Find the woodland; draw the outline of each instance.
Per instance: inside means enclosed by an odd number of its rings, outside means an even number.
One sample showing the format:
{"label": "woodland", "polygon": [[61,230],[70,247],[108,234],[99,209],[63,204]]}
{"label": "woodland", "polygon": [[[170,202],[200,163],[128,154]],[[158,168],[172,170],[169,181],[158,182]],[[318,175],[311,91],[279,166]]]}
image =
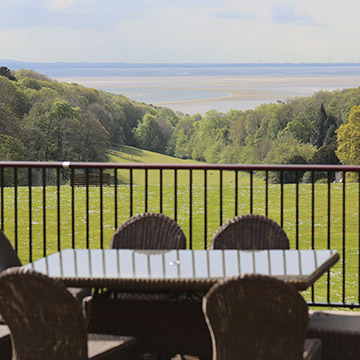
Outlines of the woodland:
{"label": "woodland", "polygon": [[312,96],[295,98],[259,106],[252,110],[232,110],[226,113],[210,110],[204,115],[199,114],[191,115],[132,101],[123,96],[85,87],[75,83],[58,82],[34,71],[22,69],[15,72],[3,66],[0,69],[0,160],[60,161],[107,161],[112,146],[124,144],[184,159],[192,159],[209,163],[324,164],[343,164],[354,165],[360,163],[360,88],[316,92]]}

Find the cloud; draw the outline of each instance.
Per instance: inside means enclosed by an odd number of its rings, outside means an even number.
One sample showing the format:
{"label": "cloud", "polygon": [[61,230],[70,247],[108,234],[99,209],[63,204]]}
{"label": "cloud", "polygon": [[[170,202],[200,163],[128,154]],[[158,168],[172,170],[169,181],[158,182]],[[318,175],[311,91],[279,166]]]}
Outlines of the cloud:
{"label": "cloud", "polygon": [[354,34],[360,33],[360,25],[358,18],[360,7],[358,0],[348,0],[340,6],[335,0],[260,0],[253,1],[235,0],[19,0],[0,0],[2,6],[0,14],[0,31],[1,57],[18,60],[47,61],[105,61],[150,62],[225,62],[327,61],[329,57],[337,60],[348,59],[358,59],[360,52],[354,44]]}
{"label": "cloud", "polygon": [[41,1],[33,0],[13,0],[5,5],[0,13],[0,30],[13,29],[29,29],[35,27],[44,27],[48,31],[55,27],[67,27],[75,29],[92,29],[100,32],[110,28],[120,19],[133,19],[140,10],[133,5],[122,7],[122,0],[102,0],[101,2],[97,0],[45,0]]}
{"label": "cloud", "polygon": [[246,12],[242,12],[230,10],[226,10],[222,11],[219,11],[213,14],[215,18],[224,19],[228,19],[247,20],[254,20],[258,17],[255,14]]}
{"label": "cloud", "polygon": [[273,5],[270,7],[272,14],[272,19],[275,24],[286,24],[307,25],[314,25],[314,20],[305,13],[300,14],[296,12],[296,8],[291,4],[287,4],[285,5]]}
{"label": "cloud", "polygon": [[51,11],[60,11],[74,7],[75,5],[81,1],[82,0],[49,0],[45,2],[45,7]]}

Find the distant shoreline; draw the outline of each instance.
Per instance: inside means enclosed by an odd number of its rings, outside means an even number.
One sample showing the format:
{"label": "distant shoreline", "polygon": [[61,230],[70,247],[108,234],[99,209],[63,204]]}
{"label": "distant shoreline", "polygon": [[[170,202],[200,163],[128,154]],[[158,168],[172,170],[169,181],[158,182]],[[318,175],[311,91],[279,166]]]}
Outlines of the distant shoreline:
{"label": "distant shoreline", "polygon": [[[358,74],[342,76],[336,75],[309,75],[305,76],[293,75],[250,75],[236,76],[232,75],[222,76],[217,75],[209,76],[153,76],[149,77],[135,76],[100,76],[56,77],[58,81],[75,82],[85,86],[124,95],[133,100],[157,106],[169,107],[176,111],[192,114],[197,113],[205,114],[207,110],[214,109],[223,112],[233,109],[245,110],[252,109],[264,103],[276,102],[277,100],[284,101],[295,97],[310,96],[320,90],[328,91],[339,90],[347,88],[354,88],[360,86],[360,70]],[[202,99],[199,94],[206,95]]]}
{"label": "distant shoreline", "polygon": [[201,75],[205,76],[248,75],[262,75],[266,74],[271,75],[282,75],[286,74],[293,75],[329,75],[334,74],[339,76],[360,73],[360,63],[251,63],[227,63],[223,64],[219,63],[125,63],[121,62],[105,63],[97,63],[81,62],[73,63],[61,62],[53,63],[27,62],[11,60],[0,60],[0,64],[8,67],[13,70],[18,70],[22,68],[31,69],[50,77],[81,76],[106,76],[110,77],[117,76],[144,76],[148,77],[155,76],[192,76]]}
{"label": "distant shoreline", "polygon": [[235,63],[215,63],[193,62],[171,63],[161,63],[157,62],[153,63],[129,62],[65,62],[61,61],[57,62],[22,61],[9,59],[0,59],[0,63],[6,66],[12,65],[16,67],[15,70],[20,66],[27,65],[39,66],[53,68],[70,68],[75,67],[80,68],[89,67],[87,68],[110,67],[120,67],[118,68],[126,67],[158,67],[162,68],[167,67],[265,67],[269,66],[284,67],[309,67],[314,66],[318,67],[341,66],[360,66],[360,62],[283,62],[279,63],[275,62],[257,62]]}
{"label": "distant shoreline", "polygon": [[297,97],[310,96],[319,91],[330,91],[348,88],[355,88],[360,86],[360,63],[260,63],[226,64],[182,63],[177,64],[108,63],[47,63],[21,62],[10,60],[0,60],[0,64],[7,66],[11,69],[29,68],[59,81],[79,83],[84,86],[123,95],[135,101],[158,106],[169,107],[175,111],[192,114],[197,113],[205,114],[209,110],[214,109],[224,113],[232,109],[244,110],[253,109],[262,104],[283,101]]}

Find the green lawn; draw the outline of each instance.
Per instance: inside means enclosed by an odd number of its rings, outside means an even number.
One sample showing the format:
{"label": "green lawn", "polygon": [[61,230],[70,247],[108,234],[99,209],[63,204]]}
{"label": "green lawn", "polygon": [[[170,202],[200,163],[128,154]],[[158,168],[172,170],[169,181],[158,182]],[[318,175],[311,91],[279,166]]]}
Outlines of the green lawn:
{"label": "green lawn", "polygon": [[[42,187],[33,187],[31,193],[31,215],[29,209],[29,189],[25,187],[18,187],[17,223],[19,256],[24,263],[28,262],[31,254],[33,260],[55,251],[59,248],[67,248],[72,246],[72,234],[74,233],[75,247],[80,248],[85,247],[88,239],[90,247],[99,248],[103,240],[103,247],[108,247],[114,228],[130,217],[130,201],[129,170],[118,170],[117,174],[119,182],[116,198],[114,186],[104,187],[102,194],[103,212],[100,212],[101,191],[99,187],[89,187],[88,212],[86,208],[86,187],[77,187],[74,192],[75,200],[72,205],[72,188],[68,185],[60,186],[60,214],[57,213],[58,203],[57,187],[47,186],[45,198],[46,219],[45,236],[43,221],[44,200]],[[203,170],[192,170],[192,182],[190,186],[190,172],[186,170],[177,170],[177,188],[174,190],[174,170],[166,170],[162,172],[162,192],[159,185],[160,170],[148,170],[148,187],[145,189],[145,170],[133,170],[133,214],[144,212],[146,202],[148,211],[160,212],[160,198],[162,198],[162,212],[171,217],[175,218],[175,191],[177,200],[176,207],[177,220],[194,248],[204,248],[205,240],[209,244],[213,234],[221,224],[235,215],[235,192],[236,172],[226,171],[222,173],[223,190],[220,194],[220,171],[207,171],[206,204],[208,222],[204,223],[205,194]],[[359,185],[350,182],[346,187],[345,225],[343,222],[343,184],[331,184],[330,248],[338,250],[342,259],[346,259],[345,273],[346,279],[345,301],[358,303],[359,283]],[[315,248],[327,248],[328,234],[327,184],[315,184],[314,224],[312,221],[312,184],[299,184],[299,248],[311,248],[313,238]],[[122,146],[111,153],[113,162],[189,163],[189,162],[129,147]],[[284,185],[284,209],[283,214],[284,228],[290,239],[292,249],[296,246],[296,188],[294,184]],[[15,216],[14,187],[4,188],[4,232],[13,242],[15,237]],[[243,172],[238,172],[238,185],[237,214],[245,214],[250,212],[250,176]],[[268,188],[268,216],[279,223],[281,219],[280,198],[280,185],[271,184]],[[253,213],[265,214],[265,183],[262,178],[254,176]],[[331,270],[331,302],[342,302],[342,261]],[[316,283],[314,294],[316,301],[327,301],[326,286],[326,275]],[[30,215],[33,231],[29,231]],[[343,254],[343,240],[346,244],[346,250]],[[343,225],[346,235],[343,239]],[[193,198],[190,203],[190,190]],[[33,242],[30,250],[30,237]]]}

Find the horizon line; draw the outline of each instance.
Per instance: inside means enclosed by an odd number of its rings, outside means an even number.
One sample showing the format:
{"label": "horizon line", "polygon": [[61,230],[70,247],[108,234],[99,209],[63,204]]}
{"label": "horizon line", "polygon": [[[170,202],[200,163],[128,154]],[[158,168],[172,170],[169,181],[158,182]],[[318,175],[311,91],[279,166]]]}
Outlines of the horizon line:
{"label": "horizon line", "polygon": [[80,66],[88,65],[95,66],[93,65],[131,66],[250,66],[267,66],[271,65],[273,66],[277,65],[286,66],[296,65],[300,66],[317,65],[321,66],[326,65],[336,66],[355,65],[360,65],[360,62],[338,61],[340,62],[223,62],[225,63],[219,62],[119,62],[95,62],[83,61],[73,62],[61,61],[53,62],[31,61],[27,61],[8,59],[0,59],[0,67],[2,63],[13,64],[25,64],[48,65],[75,65]]}

